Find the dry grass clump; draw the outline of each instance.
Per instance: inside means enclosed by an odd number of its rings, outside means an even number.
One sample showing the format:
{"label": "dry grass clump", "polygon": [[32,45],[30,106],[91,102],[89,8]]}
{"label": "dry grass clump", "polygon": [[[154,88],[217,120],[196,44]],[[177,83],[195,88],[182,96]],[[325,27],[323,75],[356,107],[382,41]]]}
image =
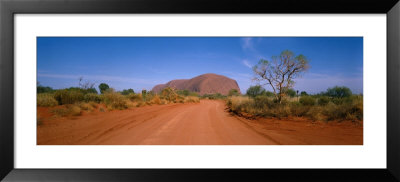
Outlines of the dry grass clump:
{"label": "dry grass clump", "polygon": [[184,103],[199,103],[200,101],[199,97],[193,96],[188,96],[184,98]]}
{"label": "dry grass clump", "polygon": [[65,89],[61,90],[57,90],[54,94],[54,100],[55,98],[58,102],[58,104],[63,105],[68,104],[72,104],[83,101],[84,97],[84,95],[81,91],[77,90],[70,90]]}
{"label": "dry grass clump", "polygon": [[88,102],[88,104],[90,104],[92,108],[97,109],[98,108],[98,104],[95,102]]}
{"label": "dry grass clump", "polygon": [[163,102],[161,102],[161,98],[157,95],[155,95],[150,101],[151,104],[157,104],[159,105]]}
{"label": "dry grass clump", "polygon": [[135,102],[142,102],[143,101],[142,94],[138,94],[130,93],[130,94],[126,96],[130,101]]}
{"label": "dry grass clump", "polygon": [[126,100],[126,97],[125,97],[119,93],[113,92],[107,92],[102,95],[103,97],[103,99],[102,99],[104,103],[107,107],[107,109],[111,110],[116,109],[121,109],[119,110],[127,109],[128,107]]}
{"label": "dry grass clump", "polygon": [[232,97],[228,99],[227,104],[230,109],[235,112],[249,112],[249,108],[247,106],[254,104],[254,100],[248,97],[236,96],[232,96]]}
{"label": "dry grass clump", "polygon": [[51,112],[57,116],[65,117],[66,116],[77,116],[81,115],[81,109],[78,105],[72,104],[74,105],[67,105],[63,107],[60,107],[52,109]]}
{"label": "dry grass clump", "polygon": [[37,106],[48,107],[54,106],[58,105],[58,104],[57,100],[54,99],[53,94],[45,93],[39,93],[41,94],[37,94]]}
{"label": "dry grass clump", "polygon": [[83,103],[85,102],[81,103],[80,102],[79,107],[83,110],[87,111],[91,111],[95,108],[91,105],[93,104],[87,103]]}
{"label": "dry grass clump", "polygon": [[68,111],[69,115],[73,116],[77,116],[81,115],[81,108],[77,105],[69,105],[71,106],[67,106]]}

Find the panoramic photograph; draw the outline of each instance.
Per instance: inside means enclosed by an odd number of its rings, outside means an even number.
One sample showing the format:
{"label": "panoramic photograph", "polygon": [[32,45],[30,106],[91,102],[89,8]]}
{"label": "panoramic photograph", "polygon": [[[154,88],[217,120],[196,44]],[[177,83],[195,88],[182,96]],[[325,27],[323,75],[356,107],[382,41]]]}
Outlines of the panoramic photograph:
{"label": "panoramic photograph", "polygon": [[363,145],[363,37],[358,37],[37,37],[37,119],[37,145]]}

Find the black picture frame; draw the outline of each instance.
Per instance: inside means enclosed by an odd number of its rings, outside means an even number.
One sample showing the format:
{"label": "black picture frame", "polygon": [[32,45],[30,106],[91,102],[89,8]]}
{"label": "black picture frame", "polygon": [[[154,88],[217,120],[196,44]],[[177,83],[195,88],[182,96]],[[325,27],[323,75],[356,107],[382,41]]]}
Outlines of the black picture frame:
{"label": "black picture frame", "polygon": [[[222,0],[218,1],[206,0],[145,0],[79,0],[0,0],[0,93],[0,179],[7,181],[218,181],[230,179],[245,181],[371,181],[400,181],[400,115],[399,108],[400,100],[399,96],[400,86],[399,82],[400,74],[400,32],[400,3],[396,0],[379,1],[375,0],[304,0],[300,1],[286,0],[269,0],[265,1],[251,0]],[[95,169],[14,169],[14,14],[24,14],[29,13],[69,13],[73,14],[100,13],[199,13],[235,13],[312,13],[316,14],[323,13],[381,13],[387,15],[387,158],[387,169],[381,169]]]}

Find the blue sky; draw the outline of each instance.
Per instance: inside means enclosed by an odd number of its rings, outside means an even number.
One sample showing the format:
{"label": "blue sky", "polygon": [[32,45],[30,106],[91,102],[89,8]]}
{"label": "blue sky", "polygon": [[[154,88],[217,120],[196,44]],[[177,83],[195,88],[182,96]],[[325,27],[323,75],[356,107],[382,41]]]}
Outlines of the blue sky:
{"label": "blue sky", "polygon": [[[136,92],[144,89],[151,90],[154,85],[167,82],[173,79],[185,79],[208,73],[215,73],[237,80],[242,93],[246,91],[248,87],[258,83],[251,81],[254,75],[251,68],[261,59],[269,59],[273,56],[278,55],[284,50],[290,50],[296,54],[303,54],[309,59],[311,68],[300,78],[295,79],[294,89],[311,93],[318,93],[336,85],[349,87],[355,93],[363,93],[363,37],[96,37],[37,37],[37,60],[38,82],[44,86],[49,86],[57,89],[78,86],[78,79],[81,75],[85,80],[96,83],[96,87],[101,83],[106,83],[117,90],[132,88]],[[270,86],[265,86],[266,90],[271,90]]]}

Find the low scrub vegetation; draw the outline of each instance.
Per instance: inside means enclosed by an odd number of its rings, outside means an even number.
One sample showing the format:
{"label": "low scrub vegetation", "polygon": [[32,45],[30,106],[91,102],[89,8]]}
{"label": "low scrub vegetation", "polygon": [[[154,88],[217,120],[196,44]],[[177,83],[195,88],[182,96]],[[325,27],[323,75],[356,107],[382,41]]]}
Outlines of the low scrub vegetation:
{"label": "low scrub vegetation", "polygon": [[215,93],[217,94],[205,94],[200,97],[203,99],[212,99],[210,100],[223,99],[223,100],[227,99],[227,96],[223,95],[219,93]]}
{"label": "low scrub vegetation", "polygon": [[[363,95],[356,95],[349,93],[349,89],[342,87],[334,87],[334,88],[328,89],[327,92],[314,95],[303,94],[297,98],[290,98],[289,96],[282,99],[280,104],[275,98],[261,93],[257,95],[252,94],[248,94],[248,96],[232,96],[227,99],[227,105],[231,112],[241,115],[251,117],[274,117],[279,118],[292,116],[309,118],[315,121],[349,120],[354,121],[363,121]],[[337,91],[339,90],[344,88],[344,92]],[[335,88],[336,92],[329,91]],[[257,93],[256,91],[251,93]]]}
{"label": "low scrub vegetation", "polygon": [[82,114],[82,112],[91,112],[95,110],[102,112],[113,110],[121,110],[135,107],[139,107],[149,105],[158,105],[174,103],[197,103],[201,101],[197,93],[186,91],[176,90],[172,88],[165,88],[158,94],[152,93],[154,92],[144,90],[140,93],[136,93],[131,89],[125,90],[118,92],[111,88],[109,88],[107,84],[101,84],[100,91],[101,91],[99,95],[96,90],[92,88],[86,89],[74,87],[63,89],[55,90],[49,87],[38,86],[38,91],[40,90],[37,95],[37,106],[46,107],[55,107],[50,110],[54,115],[65,117],[63,116],[77,116]]}
{"label": "low scrub vegetation", "polygon": [[56,99],[54,98],[54,94],[48,93],[39,93],[41,94],[37,94],[37,106],[49,107],[58,105],[58,103]]}

